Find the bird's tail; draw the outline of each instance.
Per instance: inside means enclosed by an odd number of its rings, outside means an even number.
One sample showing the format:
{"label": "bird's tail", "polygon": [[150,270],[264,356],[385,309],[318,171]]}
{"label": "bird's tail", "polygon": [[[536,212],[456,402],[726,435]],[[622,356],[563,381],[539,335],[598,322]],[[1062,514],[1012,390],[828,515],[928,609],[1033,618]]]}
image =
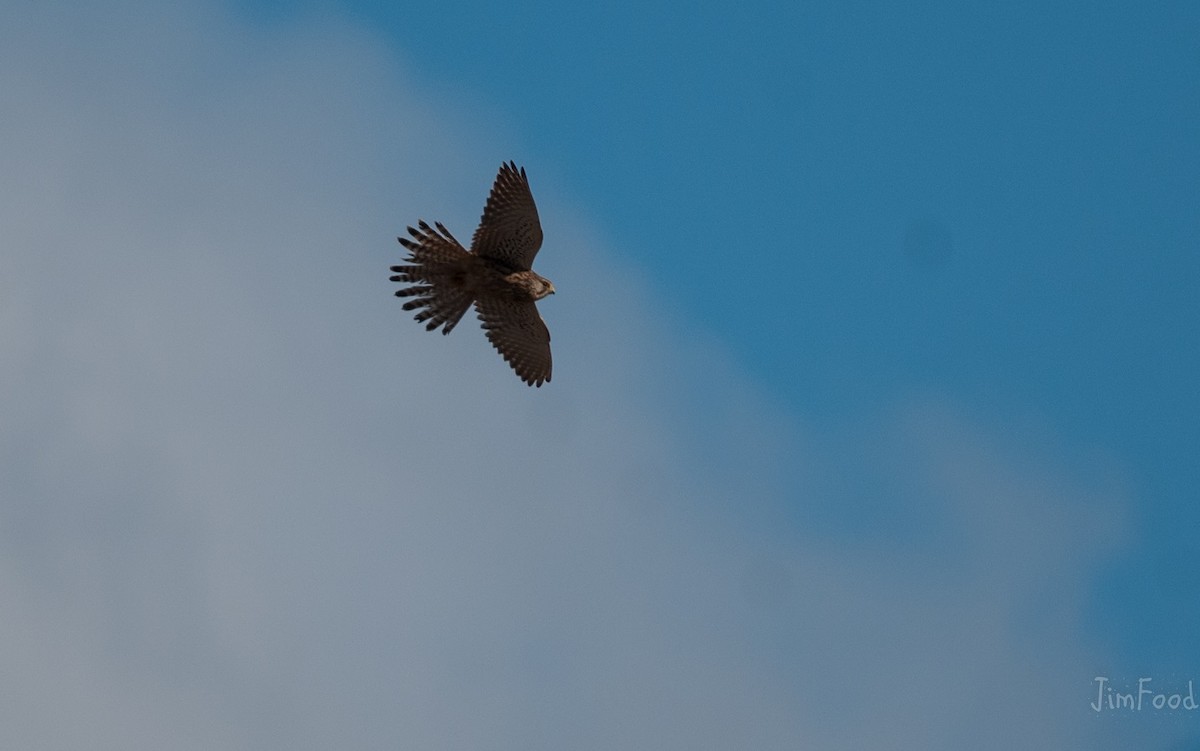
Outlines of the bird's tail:
{"label": "bird's tail", "polygon": [[433,229],[425,221],[419,221],[417,229],[407,228],[413,239],[397,238],[410,253],[406,265],[393,266],[391,281],[410,283],[414,285],[395,291],[397,297],[415,297],[403,305],[404,310],[417,310],[416,321],[424,323],[429,332],[443,325],[443,334],[449,334],[472,304],[475,293],[467,288],[466,281],[471,255],[449,232],[439,221]]}
{"label": "bird's tail", "polygon": [[424,324],[427,331],[432,331],[443,325],[442,334],[449,334],[475,299],[475,294],[465,286],[471,255],[440,222],[434,222],[435,230],[423,221],[418,223],[418,229],[408,228],[408,232],[414,239],[396,238],[409,252],[408,265],[392,267],[391,282],[410,282],[414,286],[396,290],[396,298],[416,298],[404,303],[404,311],[416,311],[415,319]]}

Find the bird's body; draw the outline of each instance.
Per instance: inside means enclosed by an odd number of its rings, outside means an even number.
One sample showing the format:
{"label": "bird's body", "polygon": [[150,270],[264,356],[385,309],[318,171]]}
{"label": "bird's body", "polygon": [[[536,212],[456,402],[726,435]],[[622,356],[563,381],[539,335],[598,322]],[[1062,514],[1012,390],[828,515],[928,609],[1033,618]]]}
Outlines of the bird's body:
{"label": "bird's body", "polygon": [[431,331],[439,327],[448,335],[473,303],[489,340],[526,384],[538,386],[551,379],[550,335],[534,303],[555,292],[553,284],[530,269],[542,241],[542,231],[525,172],[510,162],[501,166],[469,250],[463,247],[439,221],[432,227],[423,221],[407,229],[412,238],[397,238],[410,253],[406,265],[392,266],[392,281],[413,284],[394,293],[401,297],[415,297],[403,306],[405,310],[418,310],[415,319]]}

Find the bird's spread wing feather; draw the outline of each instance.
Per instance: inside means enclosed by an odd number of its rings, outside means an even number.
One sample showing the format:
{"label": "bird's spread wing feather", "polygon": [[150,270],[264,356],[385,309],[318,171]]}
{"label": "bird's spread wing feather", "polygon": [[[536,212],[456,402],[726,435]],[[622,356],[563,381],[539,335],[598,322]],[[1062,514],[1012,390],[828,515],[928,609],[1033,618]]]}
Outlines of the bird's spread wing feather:
{"label": "bird's spread wing feather", "polygon": [[486,204],[480,223],[472,239],[472,251],[480,256],[501,261],[515,270],[529,270],[542,243],[543,236],[537,211],[524,169],[518,169],[513,161],[501,166]]}
{"label": "bird's spread wing feather", "polygon": [[540,386],[551,379],[552,366],[549,331],[540,316],[534,303],[527,301],[515,301],[497,296],[482,296],[475,301],[475,306],[488,339],[524,382],[532,386]]}

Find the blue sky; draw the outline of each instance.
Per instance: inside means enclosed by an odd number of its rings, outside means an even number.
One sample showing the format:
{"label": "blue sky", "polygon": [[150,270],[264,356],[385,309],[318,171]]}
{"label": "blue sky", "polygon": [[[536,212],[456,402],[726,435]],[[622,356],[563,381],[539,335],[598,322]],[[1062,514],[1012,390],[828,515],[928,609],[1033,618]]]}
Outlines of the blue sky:
{"label": "blue sky", "polygon": [[1200,270],[1200,87],[1196,54],[1200,17],[1192,4],[1021,5],[990,8],[951,3],[708,4],[687,12],[644,2],[580,7],[538,3],[501,11],[467,4],[359,4],[345,8],[391,40],[409,66],[454,96],[498,111],[517,148],[545,161],[594,212],[617,259],[647,274],[660,302],[728,347],[740,363],[787,411],[834,427],[916,394],[943,394],[987,416],[1020,415],[1087,451],[1107,453],[1137,499],[1133,513],[1144,540],[1099,586],[1096,606],[1103,615],[1136,612],[1111,626],[1136,661],[1187,643],[1200,625],[1200,598],[1164,596],[1164,592],[1197,592],[1200,465],[1200,400],[1197,396]]}
{"label": "blue sky", "polygon": [[[151,4],[6,6],[0,13],[0,230],[0,689],[0,744],[6,747],[315,748],[1196,748],[1200,712],[1092,712],[1097,674],[1125,688],[1146,675],[1167,692],[1200,680],[1197,560],[1200,332],[1200,12],[1193,4],[1015,5],[983,10],[950,3],[699,6],[684,13],[648,3],[506,8],[446,3]],[[536,266],[560,291],[540,306],[555,339],[555,381],[526,390],[467,321],[448,337],[426,335],[393,300],[386,269],[402,257],[394,236],[421,217],[470,235],[498,164],[510,158],[527,167],[547,238]]]}

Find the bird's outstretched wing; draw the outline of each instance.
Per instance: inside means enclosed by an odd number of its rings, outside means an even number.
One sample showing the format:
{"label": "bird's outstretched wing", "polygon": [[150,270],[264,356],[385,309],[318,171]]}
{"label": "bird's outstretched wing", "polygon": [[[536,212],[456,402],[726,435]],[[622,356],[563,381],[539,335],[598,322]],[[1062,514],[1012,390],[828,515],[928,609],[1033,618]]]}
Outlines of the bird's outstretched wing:
{"label": "bird's outstretched wing", "polygon": [[481,257],[498,260],[515,270],[529,270],[542,243],[543,235],[537,211],[524,169],[518,169],[513,161],[501,166],[487,201],[480,223],[473,236],[471,250]]}
{"label": "bird's outstretched wing", "polygon": [[524,382],[532,386],[540,386],[551,379],[552,366],[549,331],[540,316],[534,303],[530,301],[516,301],[499,296],[487,295],[476,299],[475,306],[488,339]]}

